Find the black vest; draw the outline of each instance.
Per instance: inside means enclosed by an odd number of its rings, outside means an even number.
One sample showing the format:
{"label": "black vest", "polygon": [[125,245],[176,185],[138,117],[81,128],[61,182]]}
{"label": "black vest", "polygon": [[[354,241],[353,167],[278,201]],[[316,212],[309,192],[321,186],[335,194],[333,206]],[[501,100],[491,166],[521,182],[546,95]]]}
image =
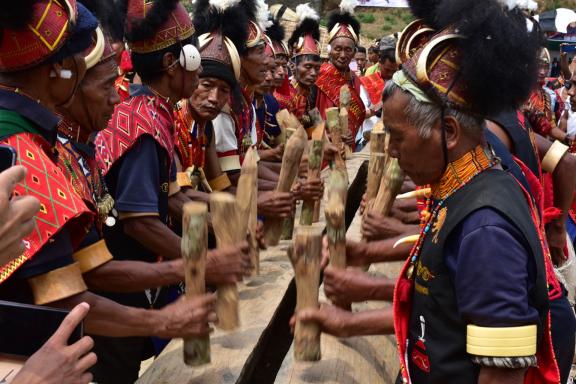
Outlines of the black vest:
{"label": "black vest", "polygon": [[[443,256],[446,241],[452,232],[468,215],[481,208],[490,207],[504,216],[520,230],[530,247],[536,270],[536,279],[533,290],[529,292],[531,305],[540,313],[542,324],[547,313],[548,301],[543,253],[536,228],[533,224],[529,207],[521,190],[514,179],[502,170],[487,170],[476,177],[468,184],[445,201],[446,217],[439,231],[430,231],[421,247],[421,256],[414,269],[415,280],[411,315],[409,329],[409,343],[407,351],[407,362],[413,383],[462,384],[477,383],[479,367],[471,362],[470,356],[466,351],[466,324],[459,316],[456,301],[454,286]],[[423,332],[425,340],[420,340]]]}

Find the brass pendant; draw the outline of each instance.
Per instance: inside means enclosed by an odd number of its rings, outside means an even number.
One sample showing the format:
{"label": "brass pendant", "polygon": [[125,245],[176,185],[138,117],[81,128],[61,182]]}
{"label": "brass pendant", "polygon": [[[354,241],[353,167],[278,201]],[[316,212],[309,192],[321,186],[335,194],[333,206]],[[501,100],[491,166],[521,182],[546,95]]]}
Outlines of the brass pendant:
{"label": "brass pendant", "polygon": [[414,264],[410,264],[408,268],[407,267],[406,276],[409,280],[410,279],[412,278],[414,270]]}

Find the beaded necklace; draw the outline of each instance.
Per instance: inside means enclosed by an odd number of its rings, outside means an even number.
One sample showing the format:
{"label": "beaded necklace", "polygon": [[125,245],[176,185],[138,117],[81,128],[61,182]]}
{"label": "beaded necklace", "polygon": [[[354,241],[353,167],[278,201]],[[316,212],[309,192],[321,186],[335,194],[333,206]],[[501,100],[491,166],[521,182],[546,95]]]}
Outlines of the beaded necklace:
{"label": "beaded necklace", "polygon": [[408,279],[412,279],[415,266],[420,257],[420,253],[422,245],[427,236],[432,230],[443,211],[445,215],[444,205],[447,200],[456,192],[466,185],[484,171],[492,167],[498,163],[498,159],[487,152],[487,150],[480,145],[473,150],[467,153],[462,157],[454,162],[450,163],[439,183],[432,185],[432,192],[431,196],[427,198],[425,206],[420,215],[420,235],[410,254],[410,264],[407,269],[406,276]]}
{"label": "beaded necklace", "polygon": [[177,140],[176,144],[181,157],[182,165],[184,169],[194,166],[197,168],[204,168],[205,164],[205,155],[207,144],[207,138],[205,132],[205,126],[194,122],[191,115],[188,100],[177,103],[175,124],[176,128]]}

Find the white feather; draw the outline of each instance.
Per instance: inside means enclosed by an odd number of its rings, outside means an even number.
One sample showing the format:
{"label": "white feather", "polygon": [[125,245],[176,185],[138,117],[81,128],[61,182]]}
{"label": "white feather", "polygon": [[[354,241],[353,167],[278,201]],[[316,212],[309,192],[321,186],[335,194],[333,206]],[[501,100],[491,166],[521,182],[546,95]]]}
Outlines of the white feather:
{"label": "white feather", "polygon": [[357,5],[359,4],[358,0],[342,0],[339,6],[341,13],[345,13],[354,14],[354,10]]}
{"label": "white feather", "polygon": [[309,3],[304,3],[306,4],[301,4],[296,7],[296,12],[298,19],[298,24],[300,24],[306,19],[318,20],[320,18],[319,17],[315,10],[311,7],[310,7]]}
{"label": "white feather", "polygon": [[241,0],[209,0],[209,4],[215,8],[220,12],[223,12],[229,8],[236,5],[240,3]]}
{"label": "white feather", "polygon": [[272,23],[269,18],[270,13],[269,11],[269,7],[265,0],[257,0],[256,4],[257,6],[256,22],[263,31],[265,31],[268,27],[272,25]]}
{"label": "white feather", "polygon": [[529,10],[532,11],[537,9],[538,8],[538,4],[533,0],[499,0],[499,1],[502,5],[507,7],[510,10],[517,8],[525,10]]}

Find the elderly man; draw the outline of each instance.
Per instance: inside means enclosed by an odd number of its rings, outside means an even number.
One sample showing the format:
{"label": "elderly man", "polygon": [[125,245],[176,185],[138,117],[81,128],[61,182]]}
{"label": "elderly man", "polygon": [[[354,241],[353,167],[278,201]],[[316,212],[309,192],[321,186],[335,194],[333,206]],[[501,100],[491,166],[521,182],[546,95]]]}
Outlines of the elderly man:
{"label": "elderly man", "polygon": [[[537,221],[537,209],[515,179],[501,168],[497,159],[485,145],[483,117],[511,106],[518,107],[528,95],[537,67],[538,36],[526,32],[526,19],[520,10],[507,8],[496,1],[453,3],[448,0],[435,9],[412,6],[416,17],[424,18],[407,27],[399,42],[402,71],[397,71],[384,93],[383,119],[390,136],[389,152],[408,176],[418,185],[431,185],[431,190],[421,222],[421,231],[396,284],[394,299],[394,325],[401,364],[400,381],[414,383],[559,382],[558,370],[551,346],[543,233]],[[513,47],[521,50],[523,59],[511,60],[506,53]],[[426,36],[417,42],[410,38],[420,30]],[[479,14],[492,21],[489,26],[478,20]],[[507,29],[496,34],[490,25]],[[488,88],[478,84],[495,84]],[[481,54],[475,50],[482,44]],[[490,65],[485,65],[487,58],[491,58]]]}

